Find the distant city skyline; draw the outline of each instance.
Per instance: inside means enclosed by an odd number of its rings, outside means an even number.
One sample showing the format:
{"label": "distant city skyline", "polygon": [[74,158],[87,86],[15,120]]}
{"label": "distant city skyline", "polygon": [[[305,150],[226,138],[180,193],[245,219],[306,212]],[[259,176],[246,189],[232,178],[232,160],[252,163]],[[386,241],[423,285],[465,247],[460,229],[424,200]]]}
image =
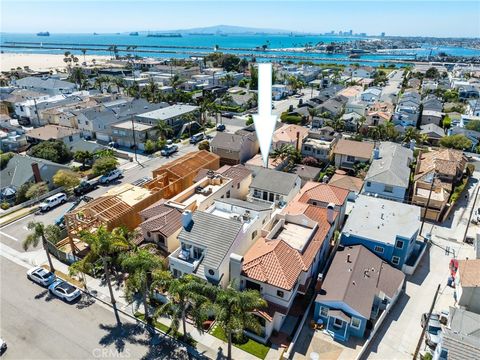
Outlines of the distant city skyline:
{"label": "distant city skyline", "polygon": [[321,33],[353,30],[353,33],[366,33],[370,35],[379,35],[384,31],[386,35],[411,36],[457,37],[480,37],[480,1],[334,1],[246,1],[240,2],[227,0],[221,1],[146,1],[108,0],[96,1],[90,0],[64,1],[33,1],[1,0],[1,32],[35,33],[41,31],[64,33],[116,32],[173,30],[206,27],[222,24],[236,26],[263,28],[312,33]]}

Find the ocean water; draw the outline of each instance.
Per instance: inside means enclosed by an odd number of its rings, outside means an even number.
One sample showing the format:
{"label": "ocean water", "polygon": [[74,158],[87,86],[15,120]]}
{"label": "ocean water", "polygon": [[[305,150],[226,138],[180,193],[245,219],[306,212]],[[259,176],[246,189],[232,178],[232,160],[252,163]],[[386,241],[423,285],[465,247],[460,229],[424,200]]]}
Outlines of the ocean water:
{"label": "ocean water", "polygon": [[[254,35],[185,35],[181,37],[148,37],[144,35],[132,36],[125,34],[52,34],[48,37],[43,37],[32,34],[19,34],[1,33],[0,47],[3,52],[41,53],[52,54],[62,54],[67,50],[61,49],[51,49],[5,48],[6,42],[21,42],[44,43],[44,46],[53,47],[56,46],[48,43],[67,43],[74,47],[84,47],[92,48],[96,50],[87,50],[87,54],[109,55],[108,46],[115,45],[120,49],[124,49],[128,45],[134,45],[140,48],[147,46],[144,50],[162,51],[164,53],[151,53],[137,49],[134,54],[146,57],[169,58],[187,58],[195,53],[204,54],[213,52],[216,45],[220,48],[230,48],[229,52],[249,57],[257,55],[271,56],[294,55],[315,58],[320,62],[334,62],[348,57],[343,54],[318,54],[306,52],[296,52],[288,51],[289,48],[302,47],[307,44],[314,45],[318,43],[342,42],[367,38],[357,37],[323,36],[310,36],[268,35],[264,34]],[[362,63],[362,59],[371,60],[370,65],[378,65],[385,61],[393,59],[398,60],[407,59],[411,60],[415,58],[413,54],[420,56],[428,56],[431,50],[433,55],[444,52],[450,55],[465,56],[480,56],[480,50],[456,47],[434,47],[425,45],[420,49],[399,50],[394,54],[365,54],[359,59],[351,59],[351,62]],[[269,47],[264,52],[255,52],[250,50],[265,44]],[[73,54],[81,55],[81,50],[71,50]],[[280,52],[273,52],[268,49],[287,49]],[[259,61],[270,60],[268,58],[259,59]],[[127,52],[120,52],[121,56]],[[133,54],[133,50],[129,52]]]}

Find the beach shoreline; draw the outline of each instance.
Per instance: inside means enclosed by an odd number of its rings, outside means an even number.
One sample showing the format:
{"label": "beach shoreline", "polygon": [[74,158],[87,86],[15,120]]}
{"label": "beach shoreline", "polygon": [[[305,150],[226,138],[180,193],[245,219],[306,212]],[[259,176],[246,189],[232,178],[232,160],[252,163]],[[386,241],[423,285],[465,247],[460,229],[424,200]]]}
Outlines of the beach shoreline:
{"label": "beach shoreline", "polygon": [[[45,54],[23,53],[0,53],[0,71],[4,72],[21,67],[22,69],[27,66],[30,70],[39,71],[53,71],[57,70],[62,71],[68,66],[63,60],[65,55],[61,54]],[[95,60],[95,64],[105,64],[110,60],[110,56],[92,55],[86,55],[85,60],[88,66],[94,65],[93,64],[92,60]],[[84,62],[84,55],[76,55],[79,60],[78,65]]]}

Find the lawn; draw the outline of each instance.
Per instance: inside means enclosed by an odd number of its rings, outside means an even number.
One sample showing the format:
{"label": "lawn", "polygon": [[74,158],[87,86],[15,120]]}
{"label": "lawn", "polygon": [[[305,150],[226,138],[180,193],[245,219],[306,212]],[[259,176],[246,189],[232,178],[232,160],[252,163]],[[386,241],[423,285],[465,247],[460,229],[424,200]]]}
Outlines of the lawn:
{"label": "lawn", "polygon": [[[242,344],[233,343],[234,346],[255,356],[261,359],[265,359],[267,354],[270,349],[269,347],[265,345],[255,341],[247,337],[248,341]],[[212,335],[226,342],[227,340],[226,336],[222,328],[216,325],[213,330],[209,333]]]}
{"label": "lawn", "polygon": [[[154,320],[154,324],[155,328],[156,328],[162,332],[171,336],[179,340],[184,340],[182,339],[182,335],[180,332],[176,331],[162,323],[158,322],[159,321]],[[188,337],[186,341],[189,345],[195,346],[197,342],[189,336]],[[145,321],[145,317],[143,313],[137,312],[133,315],[138,318],[144,321]]]}

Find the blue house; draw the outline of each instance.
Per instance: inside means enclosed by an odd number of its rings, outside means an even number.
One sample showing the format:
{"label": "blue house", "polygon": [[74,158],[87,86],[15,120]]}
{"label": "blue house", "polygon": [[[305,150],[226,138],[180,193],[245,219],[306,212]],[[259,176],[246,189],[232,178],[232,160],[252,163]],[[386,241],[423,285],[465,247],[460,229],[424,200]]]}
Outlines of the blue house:
{"label": "blue house", "polygon": [[337,341],[347,341],[352,336],[363,338],[367,327],[367,322],[371,321],[373,325],[382,312],[394,304],[403,287],[405,276],[401,271],[391,266],[363,246],[357,246],[339,247],[315,301],[314,316],[315,321],[324,325],[324,329]]}
{"label": "blue house", "polygon": [[373,196],[359,195],[344,227],[341,236],[341,244],[346,246],[362,244],[378,256],[395,267],[404,271],[404,266],[407,261],[410,263],[415,262],[413,258],[419,255],[421,246],[416,240],[419,232],[420,224],[420,215],[421,207],[379,198]]}

